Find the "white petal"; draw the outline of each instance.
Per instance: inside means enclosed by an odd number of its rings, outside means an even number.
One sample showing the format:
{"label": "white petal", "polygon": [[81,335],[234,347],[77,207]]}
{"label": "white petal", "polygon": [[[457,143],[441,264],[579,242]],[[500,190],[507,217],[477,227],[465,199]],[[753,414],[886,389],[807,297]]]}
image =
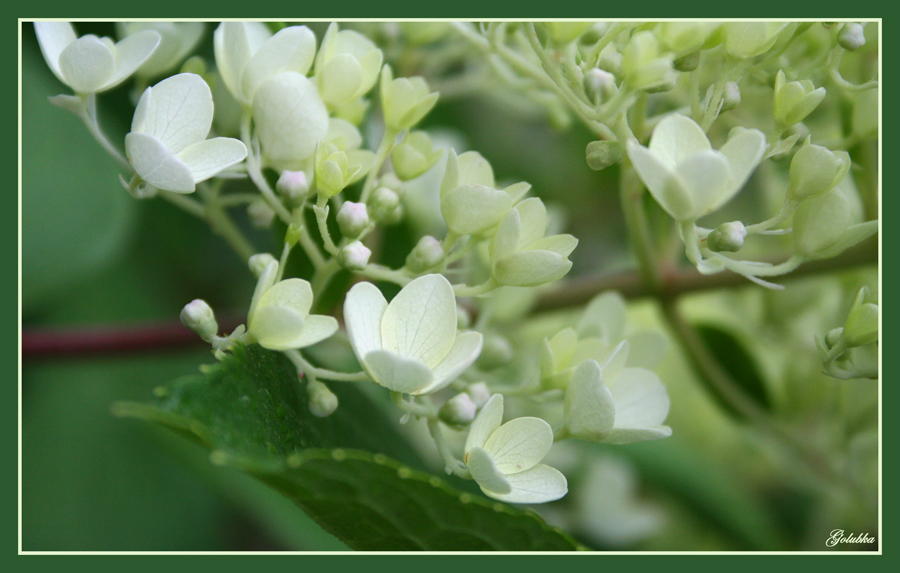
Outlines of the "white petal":
{"label": "white petal", "polygon": [[252,54],[248,38],[247,22],[222,22],[214,33],[214,47],[216,63],[219,73],[231,94],[238,100],[242,100],[241,77],[244,69]]}
{"label": "white petal", "polygon": [[152,87],[147,87],[142,94],[137,104],[133,118],[131,128],[131,132],[141,133],[145,133],[147,113],[150,106],[150,101],[152,98]]}
{"label": "white petal", "polygon": [[75,91],[79,93],[90,93],[98,91],[113,74],[115,70],[115,57],[107,45],[95,36],[83,36],[70,44],[62,51],[59,57],[59,64],[60,72],[65,82]]}
{"label": "white petal", "polygon": [[457,321],[456,302],[452,287],[446,278],[438,274],[431,274],[415,279],[402,288],[400,292],[391,302],[384,313],[381,325],[381,338],[384,349],[404,357],[418,360],[429,368],[434,368],[446,357],[455,342]]}
{"label": "white petal", "polygon": [[148,60],[160,43],[161,38],[158,32],[151,30],[145,30],[126,37],[115,45],[116,49],[116,63],[114,73],[103,86],[103,90],[110,89],[119,84],[133,74],[144,62]]}
{"label": "white petal", "polygon": [[630,347],[626,366],[647,368],[649,370],[655,370],[657,366],[661,363],[667,349],[668,341],[664,334],[658,331],[643,331],[632,334],[627,337]]}
{"label": "white petal", "polygon": [[65,82],[61,74],[59,66],[59,57],[62,51],[70,44],[75,41],[77,37],[72,26],[69,22],[35,22],[34,26],[43,56],[45,60],[50,68],[60,81]]}
{"label": "white petal", "polygon": [[539,198],[533,197],[521,202],[515,209],[519,211],[521,219],[521,231],[519,243],[520,248],[527,248],[534,243],[544,237],[547,222],[546,209],[542,201]]}
{"label": "white petal", "polygon": [[292,342],[297,346],[290,346],[293,348],[301,348],[315,344],[333,335],[339,327],[337,320],[333,317],[324,315],[317,315],[313,314],[306,317],[304,328],[300,336]]}
{"label": "white petal", "polygon": [[494,431],[485,443],[484,448],[500,471],[505,474],[517,473],[530,469],[540,462],[549,451],[553,443],[553,431],[549,424],[542,419],[533,417],[520,417],[507,422]]}
{"label": "white petal", "polygon": [[191,144],[204,140],[209,132],[213,116],[213,104],[211,92],[205,81],[198,74],[184,73],[170,77],[153,86],[143,114],[143,133],[155,137],[173,153],[178,153]]}
{"label": "white petal", "polygon": [[568,431],[576,438],[591,440],[601,440],[613,429],[616,411],[612,394],[602,381],[602,374],[599,364],[593,360],[587,360],[579,365],[574,371],[565,394],[564,414]]}
{"label": "white petal", "polygon": [[494,499],[510,503],[545,503],[559,499],[566,495],[568,490],[565,476],[557,470],[544,464],[540,464],[530,469],[516,474],[509,474],[505,476],[511,488],[511,493],[498,495],[491,492],[484,492]]}
{"label": "white petal", "polygon": [[610,291],[594,297],[585,309],[577,327],[578,335],[582,337],[597,337],[609,344],[614,344],[621,340],[624,333],[626,321],[626,308],[624,299],[618,292]]}
{"label": "white petal", "polygon": [[556,253],[563,257],[567,257],[577,247],[578,241],[574,236],[567,234],[562,234],[545,237],[531,244],[528,248],[532,250],[544,250]]}
{"label": "white petal", "polygon": [[269,306],[260,304],[249,318],[248,325],[248,332],[255,337],[260,345],[271,350],[284,350],[292,348],[291,342],[300,337],[304,329],[305,315],[300,313],[289,307]]}
{"label": "white petal", "polygon": [[289,308],[304,317],[308,314],[312,304],[313,296],[310,284],[305,280],[297,278],[292,278],[276,283],[264,292],[260,298],[258,304],[260,308],[264,306]]}
{"label": "white petal", "polygon": [[610,389],[615,400],[616,410],[615,428],[620,429],[629,429],[652,428],[659,426],[664,422],[669,410],[670,402],[665,387],[655,373],[641,368],[625,368],[618,376],[615,383]]}
{"label": "white petal", "polygon": [[540,250],[513,253],[494,264],[494,276],[501,284],[511,286],[538,286],[562,278],[574,264],[555,252]]}
{"label": "white petal", "polygon": [[447,355],[439,364],[432,369],[435,380],[423,393],[429,393],[442,388],[454,380],[464,371],[471,366],[478,357],[481,351],[483,342],[481,333],[470,331],[457,334],[454,344]]}
{"label": "white petal", "polygon": [[201,182],[219,173],[225,169],[242,161],[247,157],[247,149],[242,142],[231,138],[221,137],[209,140],[203,140],[188,146],[176,155],[190,168],[195,182]]}
{"label": "white petal", "polygon": [[[736,193],[740,188],[729,189],[728,185],[731,178],[731,172],[728,160],[723,154],[717,151],[709,150],[700,152],[685,159],[679,163],[676,169],[676,177],[681,183],[681,188],[689,194],[692,215],[673,216],[679,220],[708,214],[731,198],[729,193]],[[669,198],[669,205],[675,205],[674,198]]]}
{"label": "white petal", "polygon": [[486,494],[490,496],[506,494],[510,493],[512,489],[502,473],[496,467],[488,454],[480,448],[476,447],[466,454],[467,466],[473,478],[479,485]]}
{"label": "white petal", "polygon": [[248,316],[253,316],[261,298],[274,284],[279,266],[279,262],[275,260],[271,260],[260,275],[257,281],[251,301],[250,307],[248,312]]}
{"label": "white petal", "polygon": [[139,176],[152,185],[160,189],[182,193],[189,193],[195,191],[195,184],[193,176],[189,168],[160,142],[151,136],[141,133],[130,133],[125,137],[126,153],[131,164]]}
{"label": "white petal", "polygon": [[501,222],[491,244],[491,261],[495,262],[503,258],[516,252],[519,240],[521,224],[519,211],[515,209],[511,209]]}
{"label": "white petal", "polygon": [[603,441],[610,444],[622,444],[666,438],[672,436],[672,431],[670,427],[666,426],[659,426],[652,428],[624,429],[614,428]]}
{"label": "white petal", "polygon": [[486,442],[492,433],[500,427],[502,421],[503,411],[503,398],[502,394],[494,394],[482,408],[470,426],[465,445],[464,450],[467,454],[474,448],[483,448]]}
{"label": "white petal", "polygon": [[688,117],[678,114],[673,114],[660,122],[653,132],[649,146],[649,151],[655,155],[662,163],[672,169],[684,159],[698,152],[712,149],[704,131],[698,124]]}
{"label": "white petal", "polygon": [[244,68],[241,82],[242,92],[247,102],[252,100],[253,94],[262,82],[280,72],[291,71],[304,75],[310,70],[315,54],[315,35],[305,26],[292,26],[283,29],[267,40],[262,46],[249,60]]}
{"label": "white petal", "polygon": [[361,364],[364,357],[372,351],[382,349],[381,336],[381,320],[388,304],[381,292],[375,285],[367,282],[361,282],[353,286],[346,295],[343,310],[348,337],[352,347]]}
{"label": "white petal", "polygon": [[350,54],[338,54],[329,60],[321,70],[317,70],[317,80],[322,92],[323,99],[333,105],[342,105],[356,98],[362,86],[362,77],[363,71],[358,60]]}
{"label": "white petal", "polygon": [[458,156],[458,181],[457,185],[482,185],[490,187],[494,187],[495,183],[494,176],[490,163],[476,151],[470,151]]}
{"label": "white petal", "polygon": [[662,163],[658,157],[647,149],[630,140],[626,146],[628,155],[638,175],[652,195],[663,208],[669,211],[669,207],[665,202],[664,192],[668,182],[672,177],[674,166],[668,167]]}
{"label": "white petal", "polygon": [[415,393],[429,385],[433,380],[432,372],[419,361],[405,358],[383,350],[376,350],[365,355],[362,361],[362,365],[373,378],[375,382],[395,392],[408,393]]}
{"label": "white petal", "polygon": [[721,203],[712,207],[717,208],[742,188],[763,157],[766,147],[766,138],[760,130],[739,128],[736,132],[719,150],[728,160],[731,170],[731,179],[729,183],[729,192]]}
{"label": "white petal", "polygon": [[603,372],[603,379],[607,385],[611,388],[617,383],[617,378],[625,366],[630,352],[630,344],[628,340],[623,340],[614,348],[601,364],[601,368]]}

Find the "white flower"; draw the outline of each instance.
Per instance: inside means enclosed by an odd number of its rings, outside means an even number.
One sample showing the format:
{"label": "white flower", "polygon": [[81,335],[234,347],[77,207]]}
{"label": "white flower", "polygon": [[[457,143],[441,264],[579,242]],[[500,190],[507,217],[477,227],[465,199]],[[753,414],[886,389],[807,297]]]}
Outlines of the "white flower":
{"label": "white flower", "polygon": [[[655,373],[642,368],[621,368],[625,361],[612,356],[603,370],[595,360],[585,360],[572,373],[565,395],[564,413],[566,429],[571,437],[585,440],[620,444],[669,437],[672,429],[663,425],[669,409],[670,403],[666,390]],[[627,345],[623,343],[617,350],[627,352]]]}
{"label": "white flower", "polygon": [[77,38],[71,24],[67,22],[36,22],[34,26],[43,56],[57,78],[78,93],[83,94],[101,92],[115,87],[127,78],[150,57],[160,42],[160,36],[156,31],[148,30],[134,34],[114,44],[111,39],[88,35]]}
{"label": "white flower", "polygon": [[151,78],[161,75],[179,65],[196,47],[204,35],[205,23],[201,22],[117,22],[116,27],[119,37],[128,37],[146,30],[153,30],[160,34],[161,38],[160,44],[150,57],[139,68],[136,73],[140,77]]}
{"label": "white flower", "polygon": [[427,394],[445,387],[474,362],[482,348],[482,337],[480,333],[469,331],[457,334],[456,300],[451,285],[441,274],[431,274],[416,279],[407,284],[389,304],[376,286],[366,282],[357,284],[348,292],[344,307],[344,313],[349,339],[360,364],[375,382],[393,391],[415,395]]}
{"label": "white flower", "polygon": [[673,114],[659,123],[653,132],[648,149],[633,140],[628,142],[627,151],[637,173],[655,199],[676,221],[691,221],[716,210],[732,198],[743,186],[763,156],[767,140],[760,130],[737,128],[719,151],[713,150],[702,128],[689,118],[679,114]]}
{"label": "white flower", "polygon": [[266,267],[259,279],[254,292],[248,316],[248,333],[263,347],[272,350],[298,349],[315,344],[331,336],[339,328],[335,318],[329,316],[309,314],[313,299],[311,287],[307,281],[295,278],[275,282],[278,269],[278,262],[273,260]]}
{"label": "white flower", "polygon": [[362,96],[372,88],[377,80],[383,57],[382,53],[371,40],[353,30],[339,30],[337,23],[331,23],[324,37],[315,64],[315,77],[323,100],[331,107],[336,107],[350,102]]}
{"label": "white flower", "polygon": [[195,74],[178,74],[146,89],[138,103],[133,120],[131,132],[126,136],[125,142],[128,159],[140,177],[157,188],[180,193],[193,193],[196,184],[243,160],[248,153],[244,144],[234,139],[226,138],[205,139],[211,127],[214,109],[210,89],[204,80]]}
{"label": "white flower", "polygon": [[503,413],[503,396],[495,393],[472,422],[465,444],[464,460],[473,478],[488,497],[511,503],[543,503],[559,499],[567,493],[567,482],[565,476],[557,470],[539,462],[547,455],[553,443],[553,432],[547,421],[532,417],[517,418],[501,425]]}

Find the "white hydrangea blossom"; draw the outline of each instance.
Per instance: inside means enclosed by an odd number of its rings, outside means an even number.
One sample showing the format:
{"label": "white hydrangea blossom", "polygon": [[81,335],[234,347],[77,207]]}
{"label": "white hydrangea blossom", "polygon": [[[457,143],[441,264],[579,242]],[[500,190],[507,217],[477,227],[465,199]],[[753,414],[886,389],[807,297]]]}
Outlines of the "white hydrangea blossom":
{"label": "white hydrangea blossom", "polygon": [[161,37],[160,44],[150,57],[138,68],[135,75],[145,78],[153,78],[171,70],[189,56],[195,49],[202,38],[206,25],[202,22],[117,22],[116,27],[118,35],[123,38],[140,33],[145,30],[151,30],[157,32]]}
{"label": "white hydrangea blossom", "polygon": [[193,192],[197,183],[205,180],[242,161],[247,155],[246,147],[240,141],[229,138],[206,139],[211,127],[214,112],[211,92],[205,81],[195,74],[178,74],[146,89],[140,99],[133,119],[131,131],[125,139],[127,157],[136,172],[143,180],[160,189],[181,193]]}
{"label": "white hydrangea blossom", "polygon": [[495,394],[485,405],[472,423],[465,444],[464,460],[473,478],[487,496],[502,501],[513,503],[544,503],[564,497],[568,490],[566,478],[561,472],[540,462],[549,451],[553,443],[553,432],[549,424],[540,418],[528,417],[517,418],[501,425],[503,414],[503,395]]}
{"label": "white hydrangea blossom", "polygon": [[366,282],[359,283],[348,291],[344,307],[344,313],[349,339],[360,364],[375,382],[393,391],[415,395],[422,395],[437,391],[446,386],[473,363],[481,351],[482,334],[471,331],[457,333],[457,317],[455,297],[449,281],[440,274],[429,274],[407,283],[389,304],[376,286]]}
{"label": "white hydrangea blossom", "polygon": [[156,31],[146,30],[130,35],[117,43],[106,37],[102,38],[92,35],[77,37],[71,24],[67,22],[36,22],[34,26],[42,53],[48,65],[58,79],[80,94],[87,94],[101,92],[117,86],[135,72],[151,55],[160,43],[160,35]]}

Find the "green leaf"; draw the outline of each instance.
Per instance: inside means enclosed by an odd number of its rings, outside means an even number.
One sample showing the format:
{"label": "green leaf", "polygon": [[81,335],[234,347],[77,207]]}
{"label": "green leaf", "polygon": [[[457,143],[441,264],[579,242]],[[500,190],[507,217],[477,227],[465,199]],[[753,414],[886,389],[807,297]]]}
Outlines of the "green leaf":
{"label": "green leaf", "polygon": [[[732,334],[718,326],[706,325],[696,325],[697,332],[721,366],[750,399],[765,410],[771,410],[771,402],[763,378],[754,358],[740,341]],[[741,414],[732,408],[727,400],[723,399],[715,388],[710,385],[709,390],[723,408],[737,418],[742,418]]]}
{"label": "green leaf", "polygon": [[329,384],[341,403],[337,411],[325,419],[310,415],[305,388],[298,381],[295,367],[281,354],[254,346],[237,348],[220,363],[206,368],[204,374],[181,378],[156,390],[158,400],[152,404],[120,403],[113,408],[116,414],[143,418],[177,430],[210,448],[212,463],[237,468],[254,475],[291,499],[329,532],[355,550],[573,550],[583,548],[562,531],[550,527],[534,513],[456,490],[445,481],[408,466],[424,467],[421,460],[380,411],[356,386],[345,383]]}

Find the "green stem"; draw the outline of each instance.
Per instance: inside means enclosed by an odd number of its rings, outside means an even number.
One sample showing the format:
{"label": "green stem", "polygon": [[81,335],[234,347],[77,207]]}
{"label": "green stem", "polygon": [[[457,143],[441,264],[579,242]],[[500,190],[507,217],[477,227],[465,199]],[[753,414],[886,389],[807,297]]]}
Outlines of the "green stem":
{"label": "green stem", "polygon": [[245,263],[256,253],[255,249],[232,220],[226,211],[219,202],[219,185],[209,186],[201,183],[198,187],[198,192],[206,206],[206,217],[214,231],[225,239],[236,253]]}
{"label": "green stem", "polygon": [[454,292],[457,297],[474,297],[489,293],[500,286],[493,277],[480,285],[472,286],[467,286],[463,284],[458,284],[453,286]]}
{"label": "green stem", "polygon": [[93,93],[82,96],[83,105],[79,116],[85,124],[91,134],[95,139],[104,149],[108,153],[128,170],[132,171],[131,165],[124,156],[106,137],[99,125],[96,108],[96,94]]}
{"label": "green stem", "polygon": [[428,418],[428,425],[429,432],[445,464],[445,471],[449,474],[451,473],[465,479],[472,479],[471,475],[463,461],[460,460],[454,456],[449,446],[444,438],[439,421],[435,418]]}
{"label": "green stem", "polygon": [[158,196],[183,210],[193,216],[205,220],[207,219],[207,210],[201,203],[182,194],[160,190]]}
{"label": "green stem", "polygon": [[402,287],[410,282],[412,278],[400,270],[395,270],[375,263],[367,265],[366,269],[356,272],[360,275],[373,280],[380,280],[395,283]]}
{"label": "green stem", "polygon": [[342,372],[337,372],[330,370],[313,366],[303,358],[299,350],[290,349],[290,350],[281,351],[297,366],[298,371],[308,375],[314,379],[324,379],[341,382],[348,382],[367,381],[371,379],[365,372],[348,373]]}
{"label": "green stem", "polygon": [[320,195],[319,204],[313,207],[316,218],[318,228],[326,251],[335,257],[338,254],[339,250],[333,241],[327,226],[327,217],[329,212],[329,208],[327,204],[327,200]]}
{"label": "green stem", "polygon": [[384,135],[377,151],[374,162],[366,178],[360,200],[361,203],[365,203],[374,190],[378,175],[383,165],[394,146],[396,138],[398,134],[394,131],[386,128]]}

